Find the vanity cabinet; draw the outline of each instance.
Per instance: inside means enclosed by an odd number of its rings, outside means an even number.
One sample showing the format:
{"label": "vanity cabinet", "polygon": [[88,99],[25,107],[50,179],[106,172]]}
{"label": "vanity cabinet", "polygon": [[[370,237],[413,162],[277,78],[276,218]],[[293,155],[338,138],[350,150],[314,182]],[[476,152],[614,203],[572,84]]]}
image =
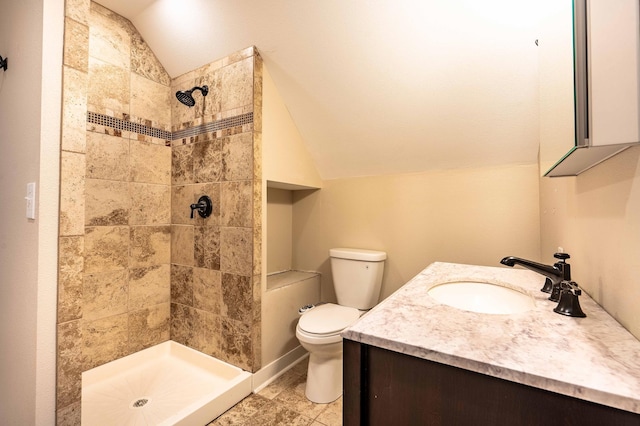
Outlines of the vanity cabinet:
{"label": "vanity cabinet", "polygon": [[[427,425],[432,426],[443,425],[506,426],[525,425],[640,426],[640,415],[544,390],[391,351],[345,339],[343,343],[344,349],[344,373],[343,426],[368,425]],[[548,368],[563,368],[559,365]]]}

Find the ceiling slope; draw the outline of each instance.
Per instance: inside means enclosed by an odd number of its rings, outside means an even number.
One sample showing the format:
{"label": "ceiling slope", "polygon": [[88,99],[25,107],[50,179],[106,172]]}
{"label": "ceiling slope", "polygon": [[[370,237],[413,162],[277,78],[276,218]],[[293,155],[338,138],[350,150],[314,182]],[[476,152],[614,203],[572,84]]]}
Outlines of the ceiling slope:
{"label": "ceiling slope", "polygon": [[257,47],[314,160],[322,179],[415,172],[438,169],[495,166],[509,164],[530,164],[537,161],[538,143],[538,96],[535,3],[521,0],[424,0],[420,1],[376,0],[100,0],[101,4],[131,19],[172,78],[251,45]]}

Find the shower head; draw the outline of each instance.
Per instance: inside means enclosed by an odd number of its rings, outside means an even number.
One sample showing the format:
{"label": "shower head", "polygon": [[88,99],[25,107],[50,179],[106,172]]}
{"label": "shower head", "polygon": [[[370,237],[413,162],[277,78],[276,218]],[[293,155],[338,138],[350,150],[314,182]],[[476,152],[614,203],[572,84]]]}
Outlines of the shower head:
{"label": "shower head", "polygon": [[195,106],[195,100],[192,95],[193,91],[200,90],[203,96],[207,96],[208,92],[208,86],[205,85],[201,87],[194,87],[190,90],[182,91],[176,91],[176,98],[183,104],[189,107]]}

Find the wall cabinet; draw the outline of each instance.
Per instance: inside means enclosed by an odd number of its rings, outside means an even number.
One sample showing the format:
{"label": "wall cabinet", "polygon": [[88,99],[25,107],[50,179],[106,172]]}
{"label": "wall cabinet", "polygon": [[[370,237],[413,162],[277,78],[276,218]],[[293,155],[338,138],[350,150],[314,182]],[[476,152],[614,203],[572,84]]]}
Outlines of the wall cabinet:
{"label": "wall cabinet", "polygon": [[428,425],[432,426],[443,425],[505,426],[524,425],[561,425],[600,426],[605,425],[628,426],[640,424],[640,415],[469,371],[344,339],[344,426],[367,425]]}
{"label": "wall cabinet", "polygon": [[[565,0],[545,2],[541,28],[540,51],[540,123],[541,131],[540,153],[541,169],[549,177],[577,175],[634,144],[640,142],[640,7],[637,0]],[[562,131],[564,124],[571,125],[571,134]]]}

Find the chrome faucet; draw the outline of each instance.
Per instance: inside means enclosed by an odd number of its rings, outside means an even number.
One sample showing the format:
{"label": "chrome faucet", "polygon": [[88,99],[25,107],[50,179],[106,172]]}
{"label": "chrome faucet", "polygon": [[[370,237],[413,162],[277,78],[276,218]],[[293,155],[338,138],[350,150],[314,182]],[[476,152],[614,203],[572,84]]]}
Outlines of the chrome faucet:
{"label": "chrome faucet", "polygon": [[550,300],[558,302],[560,294],[560,283],[563,281],[571,281],[571,274],[570,265],[565,261],[571,257],[566,253],[555,253],[554,257],[559,260],[552,266],[542,264],[528,260],[511,256],[503,258],[500,262],[501,264],[512,267],[517,264],[545,276],[546,278],[545,283],[541,291],[547,293],[551,293]]}

